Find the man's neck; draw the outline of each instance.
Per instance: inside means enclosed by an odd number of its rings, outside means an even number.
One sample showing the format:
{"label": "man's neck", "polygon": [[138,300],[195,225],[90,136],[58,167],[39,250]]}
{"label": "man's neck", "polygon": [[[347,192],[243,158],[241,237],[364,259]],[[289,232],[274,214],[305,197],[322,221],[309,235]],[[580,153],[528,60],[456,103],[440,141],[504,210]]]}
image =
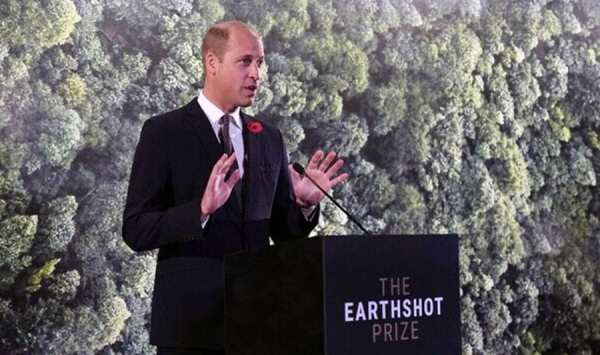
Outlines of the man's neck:
{"label": "man's neck", "polygon": [[205,87],[202,90],[203,95],[214,105],[217,107],[226,114],[231,114],[236,111],[240,107],[237,107],[229,105],[225,105],[221,103],[217,100],[218,96],[210,90],[211,89]]}

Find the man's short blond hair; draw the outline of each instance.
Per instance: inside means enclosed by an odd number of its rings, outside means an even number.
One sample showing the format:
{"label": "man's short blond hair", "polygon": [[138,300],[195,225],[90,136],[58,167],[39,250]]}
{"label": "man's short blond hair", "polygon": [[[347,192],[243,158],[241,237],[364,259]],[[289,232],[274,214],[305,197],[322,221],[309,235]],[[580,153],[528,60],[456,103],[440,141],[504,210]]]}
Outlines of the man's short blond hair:
{"label": "man's short blond hair", "polygon": [[258,37],[259,37],[254,29],[248,25],[240,21],[227,21],[225,22],[217,23],[208,30],[203,39],[201,50],[203,64],[206,71],[206,65],[205,61],[206,55],[210,52],[214,53],[221,63],[228,48],[227,48],[232,28],[245,28]]}

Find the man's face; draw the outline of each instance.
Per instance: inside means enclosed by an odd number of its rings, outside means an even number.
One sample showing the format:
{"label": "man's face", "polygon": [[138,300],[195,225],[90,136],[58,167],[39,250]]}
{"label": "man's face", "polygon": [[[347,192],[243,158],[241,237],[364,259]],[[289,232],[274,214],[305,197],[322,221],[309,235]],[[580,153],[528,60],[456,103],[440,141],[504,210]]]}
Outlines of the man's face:
{"label": "man's face", "polygon": [[246,107],[253,104],[257,96],[261,78],[261,67],[264,61],[264,50],[261,40],[245,28],[233,28],[224,54],[222,60],[215,60],[214,81],[214,103],[226,112],[232,112],[238,107]]}

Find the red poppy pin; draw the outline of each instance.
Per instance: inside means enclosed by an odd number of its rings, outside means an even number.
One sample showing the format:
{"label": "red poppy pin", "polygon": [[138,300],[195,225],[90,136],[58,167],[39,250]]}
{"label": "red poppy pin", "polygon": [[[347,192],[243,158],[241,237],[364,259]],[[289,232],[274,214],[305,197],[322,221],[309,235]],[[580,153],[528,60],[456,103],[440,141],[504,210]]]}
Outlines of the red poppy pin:
{"label": "red poppy pin", "polygon": [[250,121],[247,125],[247,129],[248,127],[249,131],[255,134],[257,134],[261,132],[263,128],[261,123],[257,121]]}

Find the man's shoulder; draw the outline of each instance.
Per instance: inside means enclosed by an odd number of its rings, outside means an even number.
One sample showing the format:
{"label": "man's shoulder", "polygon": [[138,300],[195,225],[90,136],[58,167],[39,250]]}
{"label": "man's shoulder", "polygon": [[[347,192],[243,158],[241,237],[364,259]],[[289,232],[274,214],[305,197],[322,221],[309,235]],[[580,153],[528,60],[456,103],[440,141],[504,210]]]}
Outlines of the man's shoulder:
{"label": "man's shoulder", "polygon": [[167,112],[154,116],[148,119],[147,122],[157,126],[163,129],[174,128],[179,127],[183,125],[187,125],[187,121],[186,116],[193,115],[195,110],[200,108],[195,98],[189,103],[185,105]]}
{"label": "man's shoulder", "polygon": [[149,120],[161,125],[166,124],[173,123],[184,118],[188,115],[190,103],[183,106],[154,116],[148,119]]}

